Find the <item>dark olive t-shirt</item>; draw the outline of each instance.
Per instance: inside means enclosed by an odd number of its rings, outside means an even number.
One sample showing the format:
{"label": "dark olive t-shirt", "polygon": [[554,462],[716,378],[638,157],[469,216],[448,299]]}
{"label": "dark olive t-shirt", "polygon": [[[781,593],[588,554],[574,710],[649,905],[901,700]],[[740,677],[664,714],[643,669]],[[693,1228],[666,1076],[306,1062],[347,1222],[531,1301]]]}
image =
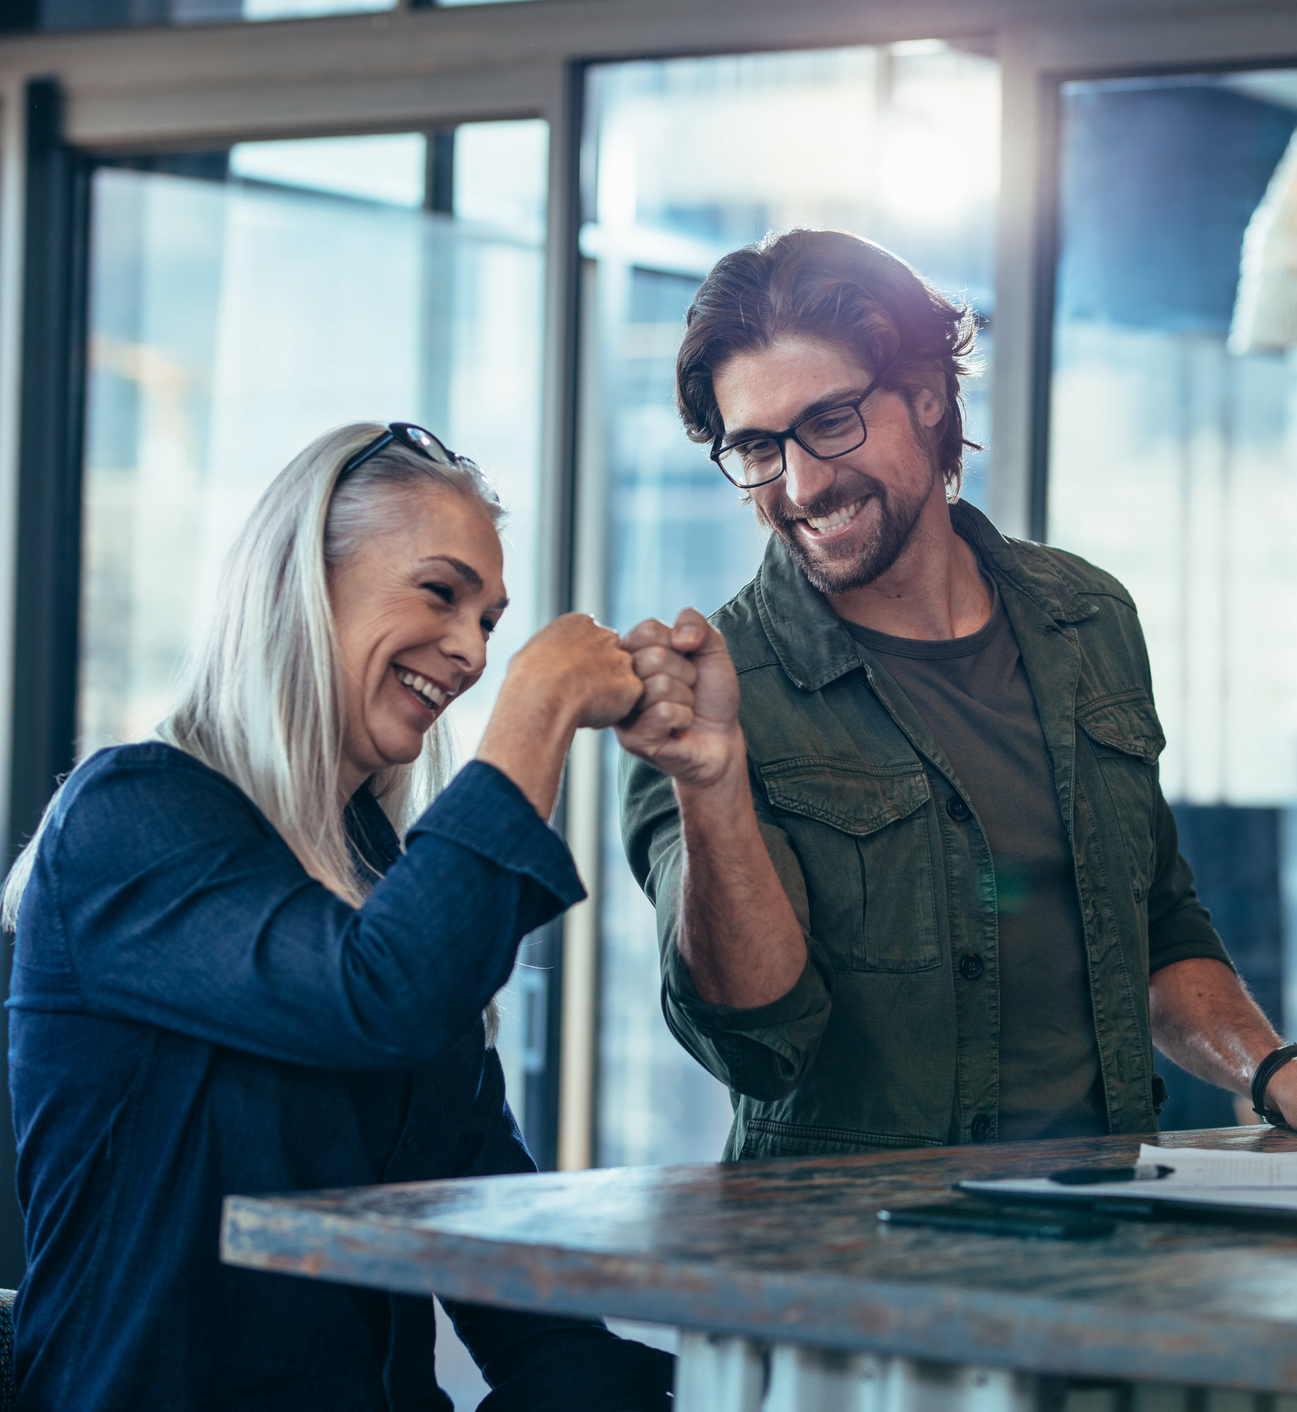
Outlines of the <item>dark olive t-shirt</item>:
{"label": "dark olive t-shirt", "polygon": [[847,622],[851,634],[875,654],[926,723],[957,775],[951,786],[971,805],[985,833],[994,865],[998,898],[1000,1012],[1000,1072],[998,1138],[1004,1140],[1105,1134],[1107,1123],[1072,854],[1063,823],[1047,748],[1014,632],[997,594],[991,617],[978,633],[954,640],[926,641],[893,637]]}

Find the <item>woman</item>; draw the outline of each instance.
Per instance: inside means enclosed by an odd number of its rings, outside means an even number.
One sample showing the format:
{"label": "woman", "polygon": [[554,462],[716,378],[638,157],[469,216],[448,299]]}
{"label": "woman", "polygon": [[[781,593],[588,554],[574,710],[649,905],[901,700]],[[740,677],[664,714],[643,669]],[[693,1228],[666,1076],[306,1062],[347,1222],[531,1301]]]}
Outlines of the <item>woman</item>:
{"label": "woman", "polygon": [[[363,424],[321,436],[286,468],[262,497],[227,562],[218,611],[192,657],[179,704],[152,741],[98,751],[68,778],[6,886],[5,920],[16,928],[11,1004],[11,1083],[29,1266],[15,1305],[18,1408],[304,1410],[449,1409],[433,1375],[433,1301],[223,1267],[216,1258],[223,1195],[534,1170],[505,1101],[489,1006],[511,971],[520,938],[584,895],[569,854],[547,824],[573,732],[625,718],[642,688],[614,633],[577,614],[552,622],[514,657],[476,759],[427,807],[438,768],[437,723],[447,704],[479,679],[489,636],[505,607],[498,502],[476,469],[419,428]],[[663,1409],[670,1361],[593,1323],[447,1305],[493,1389],[483,1409]]]}

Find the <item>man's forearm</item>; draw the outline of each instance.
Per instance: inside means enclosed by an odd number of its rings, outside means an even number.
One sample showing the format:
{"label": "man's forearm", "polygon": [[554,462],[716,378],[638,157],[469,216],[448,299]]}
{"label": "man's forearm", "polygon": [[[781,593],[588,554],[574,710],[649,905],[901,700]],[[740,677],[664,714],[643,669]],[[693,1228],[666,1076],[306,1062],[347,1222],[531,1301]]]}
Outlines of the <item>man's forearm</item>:
{"label": "man's forearm", "polygon": [[805,968],[807,953],[802,931],[767,851],[753,809],[745,752],[740,750],[720,778],[702,788],[676,781],[685,846],[681,933],[677,944],[702,1001],[748,1010],[775,1002],[793,988]]}
{"label": "man's forearm", "polygon": [[1213,1084],[1243,1095],[1249,1092],[1252,1075],[1263,1058],[1283,1042],[1235,974],[1224,963],[1203,957],[1176,962],[1155,972],[1150,979],[1150,1012],[1154,1044],[1181,1068]]}

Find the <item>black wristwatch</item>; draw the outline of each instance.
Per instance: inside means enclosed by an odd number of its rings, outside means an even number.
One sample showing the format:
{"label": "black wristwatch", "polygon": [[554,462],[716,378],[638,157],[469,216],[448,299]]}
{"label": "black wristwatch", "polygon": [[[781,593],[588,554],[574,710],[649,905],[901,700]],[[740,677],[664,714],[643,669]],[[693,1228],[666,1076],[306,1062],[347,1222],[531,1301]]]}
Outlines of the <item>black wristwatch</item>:
{"label": "black wristwatch", "polygon": [[1282,1112],[1265,1107],[1265,1096],[1268,1085],[1277,1070],[1297,1056],[1297,1043],[1283,1046],[1271,1052],[1259,1065],[1252,1080],[1251,1091],[1253,1110],[1265,1121],[1276,1126],[1290,1127]]}

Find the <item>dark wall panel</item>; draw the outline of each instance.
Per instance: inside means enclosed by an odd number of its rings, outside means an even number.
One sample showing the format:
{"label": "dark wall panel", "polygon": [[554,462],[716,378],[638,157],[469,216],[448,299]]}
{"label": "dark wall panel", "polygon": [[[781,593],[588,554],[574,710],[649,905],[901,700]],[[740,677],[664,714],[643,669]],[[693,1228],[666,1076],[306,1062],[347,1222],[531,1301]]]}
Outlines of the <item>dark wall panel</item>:
{"label": "dark wall panel", "polygon": [[[1282,996],[1283,968],[1283,906],[1280,844],[1281,810],[1180,804],[1173,807],[1180,834],[1181,851],[1194,869],[1197,889],[1238,969],[1273,1024],[1283,1034]],[[1159,1054],[1156,1067],[1166,1081],[1170,1097],[1158,1121],[1163,1130],[1230,1125],[1235,1121],[1231,1095],[1189,1075]]]}

